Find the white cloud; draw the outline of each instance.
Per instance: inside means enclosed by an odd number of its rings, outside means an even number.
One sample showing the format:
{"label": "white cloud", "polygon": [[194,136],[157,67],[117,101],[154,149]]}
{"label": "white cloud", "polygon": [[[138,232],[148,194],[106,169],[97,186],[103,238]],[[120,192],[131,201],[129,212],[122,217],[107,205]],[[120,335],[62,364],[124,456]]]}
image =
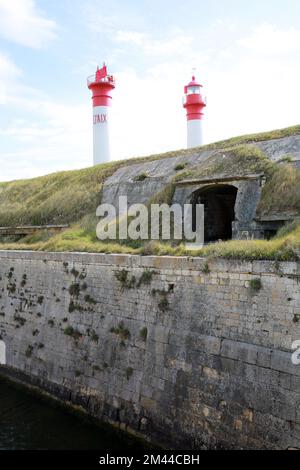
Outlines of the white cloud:
{"label": "white cloud", "polygon": [[[7,57],[0,54],[0,104],[5,105],[9,111],[7,119],[7,125],[0,128],[1,145],[0,152],[1,181],[18,178],[29,177],[56,171],[88,166],[92,164],[92,135],[90,102],[87,95],[87,100],[85,104],[80,103],[72,105],[59,102],[41,91],[24,86],[20,80],[22,73]],[[15,151],[8,151],[11,146]]]}
{"label": "white cloud", "polygon": [[99,9],[99,7],[89,3],[83,5],[82,14],[85,20],[87,28],[90,32],[98,34],[101,33],[106,33],[110,34],[114,32],[118,29],[118,24],[120,23],[119,16],[113,15],[103,14]]}
{"label": "white cloud", "polygon": [[[8,127],[0,129],[0,136],[13,139],[15,143],[19,143],[20,150],[0,156],[8,161],[15,165],[15,177],[30,177],[32,167],[36,167],[39,174],[81,167],[90,166],[92,162],[92,142],[91,111],[88,103],[71,106],[51,101],[38,101],[36,103],[36,116],[32,115],[30,121],[14,120]],[[1,167],[1,181],[9,178],[11,173],[7,166]],[[24,111],[28,110],[25,104]],[[28,108],[32,112],[32,107]]]}
{"label": "white cloud", "polygon": [[248,49],[260,54],[266,54],[275,55],[298,51],[300,50],[300,31],[293,28],[291,28],[284,30],[276,28],[275,26],[267,23],[265,23],[255,28],[250,36],[243,38],[238,41],[239,45],[246,47]]}
{"label": "white cloud", "polygon": [[11,61],[11,59],[4,55],[0,51],[0,104],[4,104],[6,102],[9,88],[11,87],[22,74],[21,70]]}
{"label": "white cloud", "polygon": [[56,29],[56,25],[54,21],[47,18],[37,10],[34,0],[0,0],[0,35],[6,39],[26,46],[38,49],[42,48],[51,40],[55,38]]}
{"label": "white cloud", "polygon": [[155,39],[149,35],[135,31],[118,30],[113,40],[119,43],[128,44],[140,47],[144,54],[150,55],[158,57],[164,55],[171,56],[183,54],[188,51],[193,39],[192,37],[181,33],[159,39]]}
{"label": "white cloud", "polygon": [[146,35],[143,33],[138,32],[134,31],[128,31],[118,30],[115,39],[118,42],[136,45],[140,46],[144,46],[143,45],[146,39]]}
{"label": "white cloud", "polygon": [[[111,138],[113,159],[118,159],[154,153],[183,147],[185,143],[185,124],[184,111],[181,105],[181,97],[183,90],[183,85],[189,76],[185,76],[185,69],[179,71],[177,63],[168,63],[167,67],[163,64],[147,71],[144,75],[139,75],[133,70],[121,71],[116,74],[117,80],[117,85],[114,93],[111,114]],[[177,75],[174,81],[174,73],[177,68]]]}

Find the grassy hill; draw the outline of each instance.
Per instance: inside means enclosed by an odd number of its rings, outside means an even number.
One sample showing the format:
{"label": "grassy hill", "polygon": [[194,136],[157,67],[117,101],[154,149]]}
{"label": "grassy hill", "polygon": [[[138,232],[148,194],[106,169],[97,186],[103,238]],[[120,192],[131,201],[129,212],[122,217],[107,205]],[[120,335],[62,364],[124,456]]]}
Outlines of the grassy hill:
{"label": "grassy hill", "polygon": [[[40,234],[24,238],[13,244],[8,240],[0,245],[0,249],[30,249],[56,251],[77,251],[149,253],[160,254],[186,254],[184,247],[157,243],[133,244],[102,243],[97,240],[95,232],[96,222],[95,211],[101,200],[101,188],[105,180],[119,168],[137,163],[178,156],[178,154],[185,156],[195,153],[195,148],[141,158],[114,162],[80,170],[55,173],[38,178],[0,183],[0,226],[59,224],[70,224],[71,228],[60,234],[54,236],[50,233]],[[259,150],[246,144],[300,134],[300,125],[290,128],[259,134],[238,137],[201,147],[201,150],[216,150],[216,153],[203,164],[177,174],[176,179],[192,179],[201,176],[210,176],[220,173],[229,175],[233,173],[263,171],[268,175],[267,183],[264,188],[259,208],[260,214],[267,214],[278,208],[284,210],[293,210],[300,213],[300,172],[288,164],[280,165],[274,164]],[[193,253],[198,255],[252,258],[293,259],[299,257],[300,247],[300,229],[296,223],[270,241],[233,241],[219,243],[205,247],[202,251]],[[158,195],[159,203],[170,197],[170,188],[166,188],[165,194]],[[222,149],[222,156],[226,155],[226,159],[218,157],[218,149]]]}

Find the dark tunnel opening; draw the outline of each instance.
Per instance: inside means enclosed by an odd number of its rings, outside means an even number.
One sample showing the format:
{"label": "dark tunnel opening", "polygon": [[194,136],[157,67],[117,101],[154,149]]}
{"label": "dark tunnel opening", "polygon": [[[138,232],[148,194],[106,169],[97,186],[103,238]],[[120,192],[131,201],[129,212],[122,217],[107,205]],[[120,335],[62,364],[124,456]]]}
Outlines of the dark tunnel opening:
{"label": "dark tunnel opening", "polygon": [[[195,204],[204,204],[204,239],[205,243],[221,240],[228,240],[232,238],[232,223],[235,218],[235,213],[234,209],[237,195],[237,188],[229,185],[220,185],[216,186],[212,186],[200,189],[193,193],[191,201],[195,209]],[[193,214],[193,230],[196,230],[196,225],[195,216],[196,212],[194,209]]]}

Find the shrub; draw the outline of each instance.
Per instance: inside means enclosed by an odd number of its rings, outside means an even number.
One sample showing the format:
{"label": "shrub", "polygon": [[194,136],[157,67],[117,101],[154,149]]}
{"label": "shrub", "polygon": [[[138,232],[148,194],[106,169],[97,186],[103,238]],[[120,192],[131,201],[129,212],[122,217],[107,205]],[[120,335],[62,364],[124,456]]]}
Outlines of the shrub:
{"label": "shrub", "polygon": [[71,274],[76,278],[79,274],[79,272],[73,267],[71,271]]}
{"label": "shrub", "polygon": [[205,274],[209,274],[210,272],[210,270],[209,265],[206,261],[202,269],[202,272]]}
{"label": "shrub", "polygon": [[130,289],[134,287],[136,282],[136,280],[135,276],[131,276],[131,277],[129,280],[128,277],[129,272],[126,270],[120,270],[122,271],[117,271],[113,274],[116,278],[121,284],[124,289]]}
{"label": "shrub", "polygon": [[115,334],[117,335],[124,340],[129,339],[130,337],[130,331],[126,328],[124,326],[123,322],[120,322],[117,327],[112,327],[110,330],[110,332]]}
{"label": "shrub", "polygon": [[138,282],[137,286],[139,287],[144,284],[147,285],[148,285],[151,283],[153,276],[155,273],[155,271],[145,270],[142,274]]}
{"label": "shrub", "polygon": [[167,311],[169,308],[169,302],[167,297],[165,292],[165,294],[161,294],[161,296],[160,300],[158,304],[158,308],[163,312]]}
{"label": "shrub", "polygon": [[184,169],[186,166],[186,164],[184,163],[181,163],[177,164],[174,168],[175,172],[176,171],[184,170]]}
{"label": "shrub", "polygon": [[75,303],[72,299],[69,304],[69,308],[68,309],[69,313],[71,313],[75,311],[75,310],[82,311],[85,309],[80,305],[81,304]]}
{"label": "shrub", "polygon": [[90,337],[92,341],[97,342],[98,342],[99,338],[99,337],[93,329],[90,334]]}
{"label": "shrub", "polygon": [[16,284],[12,283],[11,283],[7,285],[7,291],[11,294],[15,293],[16,291]]}
{"label": "shrub", "polygon": [[78,297],[80,293],[80,287],[79,283],[74,283],[70,285],[69,289],[69,293],[70,295],[78,298]]}
{"label": "shrub", "polygon": [[148,175],[147,174],[143,172],[144,173],[141,173],[133,178],[133,180],[137,182],[141,182],[148,178]]}
{"label": "shrub", "polygon": [[65,327],[64,334],[73,338],[76,340],[80,338],[82,335],[79,330],[75,329],[71,326]]}
{"label": "shrub", "polygon": [[143,327],[140,331],[140,336],[143,341],[146,341],[148,333],[147,327]]}
{"label": "shrub", "polygon": [[262,288],[262,283],[260,278],[254,278],[249,281],[250,288],[253,290],[258,291]]}
{"label": "shrub", "polygon": [[87,303],[96,304],[97,302],[88,294],[86,295],[85,295],[84,299]]}
{"label": "shrub", "polygon": [[169,292],[167,291],[155,289],[152,289],[151,294],[155,296],[157,294],[159,294],[160,298],[159,302],[158,303],[158,308],[163,312],[167,311],[169,308],[169,304],[168,297],[167,297]]}

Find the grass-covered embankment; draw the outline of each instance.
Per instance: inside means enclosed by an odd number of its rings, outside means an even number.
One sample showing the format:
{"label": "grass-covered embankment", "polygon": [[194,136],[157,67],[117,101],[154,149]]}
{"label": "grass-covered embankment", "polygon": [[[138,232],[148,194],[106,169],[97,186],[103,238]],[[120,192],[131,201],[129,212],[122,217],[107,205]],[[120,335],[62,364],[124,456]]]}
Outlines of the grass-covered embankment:
{"label": "grass-covered embankment", "polygon": [[300,219],[280,230],[276,237],[271,240],[234,240],[223,242],[214,243],[206,246],[200,250],[187,250],[184,245],[172,246],[170,244],[153,241],[137,244],[132,246],[115,242],[102,242],[97,239],[93,229],[92,231],[79,225],[74,226],[62,233],[54,236],[45,241],[26,240],[26,242],[0,244],[0,249],[19,250],[56,251],[78,252],[119,253],[150,255],[197,256],[201,256],[213,258],[219,257],[228,259],[259,260],[269,260],[288,261],[300,259]]}
{"label": "grass-covered embankment", "polygon": [[[0,249],[38,250],[49,251],[74,251],[131,253],[165,255],[190,255],[250,259],[273,259],[284,260],[299,259],[300,247],[300,224],[296,223],[280,232],[277,237],[269,241],[261,240],[220,242],[206,246],[200,251],[186,251],[184,245],[177,245],[155,242],[101,242],[97,239],[95,230],[97,222],[95,211],[101,200],[101,189],[103,182],[120,167],[143,162],[195,153],[195,148],[137,159],[125,160],[74,171],[62,172],[28,180],[22,180],[5,183],[0,183],[0,226],[59,224],[70,224],[70,228],[56,236],[48,232],[25,237],[14,243],[8,241],[0,244]],[[300,134],[300,125],[295,127],[261,134],[238,137],[200,148],[216,150],[209,158],[195,167],[184,169],[185,165],[176,174],[174,182],[182,180],[223,176],[234,176],[257,173],[264,173],[267,177],[258,208],[258,215],[262,216],[282,211],[300,214],[300,171],[286,163],[274,164],[258,148],[244,144]],[[171,184],[153,198],[148,203],[170,203],[175,186]]]}

